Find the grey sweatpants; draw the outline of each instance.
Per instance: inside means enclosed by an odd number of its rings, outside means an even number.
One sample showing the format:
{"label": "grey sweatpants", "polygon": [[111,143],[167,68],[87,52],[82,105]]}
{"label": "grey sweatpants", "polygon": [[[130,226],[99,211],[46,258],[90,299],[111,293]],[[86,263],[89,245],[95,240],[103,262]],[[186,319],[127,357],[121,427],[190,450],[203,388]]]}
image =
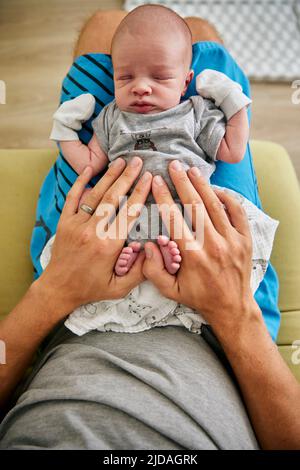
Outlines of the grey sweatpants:
{"label": "grey sweatpants", "polygon": [[62,328],[37,367],[27,389],[20,397],[16,405],[5,418],[0,428],[0,449],[233,449],[256,449],[258,445],[239,393],[227,372],[214,353],[201,337],[182,327],[168,326],[133,334],[93,331],[81,337],[75,336],[69,331]]}

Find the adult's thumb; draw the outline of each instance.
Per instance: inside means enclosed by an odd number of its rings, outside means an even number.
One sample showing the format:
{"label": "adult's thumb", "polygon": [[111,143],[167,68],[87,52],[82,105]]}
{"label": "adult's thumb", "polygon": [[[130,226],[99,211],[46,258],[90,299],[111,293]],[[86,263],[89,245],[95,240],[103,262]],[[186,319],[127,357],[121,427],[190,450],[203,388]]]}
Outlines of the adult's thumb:
{"label": "adult's thumb", "polygon": [[163,258],[160,250],[157,245],[152,242],[147,242],[144,247],[145,253],[145,258],[143,266],[143,272],[144,276],[152,282],[158,289],[162,294],[169,298],[175,299],[176,293],[176,278],[167,271],[165,267]]}
{"label": "adult's thumb", "polygon": [[132,288],[144,281],[145,279],[143,272],[143,265],[145,256],[144,252],[141,251],[136,259],[129,272],[126,276],[127,277],[127,281],[130,281],[132,285]]}

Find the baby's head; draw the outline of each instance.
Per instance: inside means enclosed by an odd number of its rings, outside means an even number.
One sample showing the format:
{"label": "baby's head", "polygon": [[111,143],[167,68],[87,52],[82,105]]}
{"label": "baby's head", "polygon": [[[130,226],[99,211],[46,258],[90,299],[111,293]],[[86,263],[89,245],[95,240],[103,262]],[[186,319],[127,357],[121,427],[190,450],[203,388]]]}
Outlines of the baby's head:
{"label": "baby's head", "polygon": [[[193,77],[193,72],[190,68],[192,57],[192,37],[189,27],[182,18],[173,11],[160,5],[143,5],[132,10],[122,21],[115,32],[112,42],[111,52],[114,71],[115,97],[118,107],[124,111],[136,113],[158,113],[176,106],[180,101]],[[141,107],[136,103],[147,104]]]}

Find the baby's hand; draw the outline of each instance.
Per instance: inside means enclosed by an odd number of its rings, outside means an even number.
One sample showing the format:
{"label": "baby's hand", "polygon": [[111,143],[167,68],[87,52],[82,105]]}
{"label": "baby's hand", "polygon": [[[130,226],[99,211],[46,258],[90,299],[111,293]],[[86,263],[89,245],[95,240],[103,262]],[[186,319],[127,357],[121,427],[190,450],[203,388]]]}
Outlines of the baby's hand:
{"label": "baby's hand", "polygon": [[87,121],[93,114],[95,107],[95,99],[93,95],[89,93],[83,94],[71,100],[64,102],[53,115],[53,125],[50,137],[50,139],[58,141],[71,141],[79,139],[76,131],[81,130],[83,122]]}
{"label": "baby's hand", "polygon": [[213,100],[216,106],[222,110],[227,120],[227,121],[235,114],[243,108],[251,103],[251,100],[243,93],[242,88],[238,83],[232,80],[223,73],[210,69],[206,69],[196,77],[196,89],[199,95],[205,98]]}

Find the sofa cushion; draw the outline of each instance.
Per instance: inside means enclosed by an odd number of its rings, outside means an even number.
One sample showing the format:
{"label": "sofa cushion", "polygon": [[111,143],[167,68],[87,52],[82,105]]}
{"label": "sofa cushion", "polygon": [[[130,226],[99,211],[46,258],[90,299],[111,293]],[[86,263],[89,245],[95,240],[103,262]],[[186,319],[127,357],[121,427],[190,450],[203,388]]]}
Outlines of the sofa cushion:
{"label": "sofa cushion", "polygon": [[0,286],[0,318],[10,311],[21,298],[33,280],[33,270],[30,255],[30,242],[31,234],[35,220],[35,212],[39,191],[43,180],[48,172],[56,157],[58,151],[50,149],[19,150],[15,149],[0,149],[0,203],[1,225],[0,239],[1,255]]}

